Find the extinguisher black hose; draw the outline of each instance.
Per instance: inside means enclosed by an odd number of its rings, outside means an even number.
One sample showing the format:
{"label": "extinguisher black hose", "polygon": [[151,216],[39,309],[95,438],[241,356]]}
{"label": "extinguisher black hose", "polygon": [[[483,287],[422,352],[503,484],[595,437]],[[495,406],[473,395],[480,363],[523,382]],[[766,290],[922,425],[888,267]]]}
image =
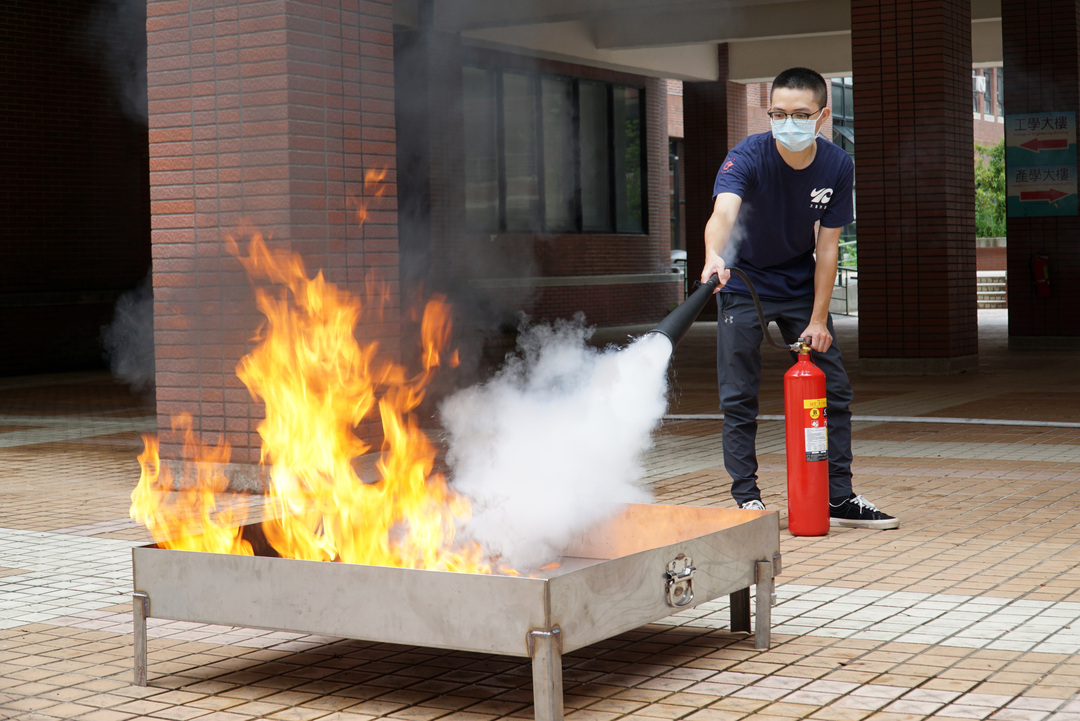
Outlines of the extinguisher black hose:
{"label": "extinguisher black hose", "polygon": [[746,285],[749,290],[755,306],[759,320],[760,326],[765,337],[771,346],[779,350],[786,351],[793,351],[792,346],[777,343],[773,338],[764,317],[762,306],[756,289],[747,274],[740,269],[735,267],[728,268],[731,273],[739,277]]}
{"label": "extinguisher black hose", "polygon": [[[693,291],[687,299],[677,307],[654,328],[648,333],[657,333],[667,336],[674,348],[678,345],[719,285],[719,277],[714,273],[706,282],[695,281]],[[749,290],[755,305],[760,324],[764,334],[771,346],[779,350],[788,351],[795,350],[793,346],[779,344],[773,339],[765,320],[761,303],[757,291],[747,274],[738,268],[732,267],[729,271],[743,280]]]}

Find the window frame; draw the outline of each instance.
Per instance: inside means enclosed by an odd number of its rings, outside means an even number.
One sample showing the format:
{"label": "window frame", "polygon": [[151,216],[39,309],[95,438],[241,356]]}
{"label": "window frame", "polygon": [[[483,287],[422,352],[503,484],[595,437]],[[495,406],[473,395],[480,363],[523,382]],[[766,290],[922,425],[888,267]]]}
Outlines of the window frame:
{"label": "window frame", "polygon": [[[833,78],[830,86],[833,110],[832,115],[832,141],[847,152],[854,159],[855,146],[854,129],[854,114],[853,81],[851,77]],[[839,143],[838,136],[844,141]]]}
{"label": "window frame", "polygon": [[[487,63],[465,62],[462,67],[493,73],[495,77],[494,87],[497,196],[496,227],[475,227],[466,222],[468,232],[507,234],[535,233],[542,234],[605,235],[648,235],[648,152],[646,90],[644,85],[587,78],[560,73],[529,70],[513,67],[493,67]],[[532,230],[510,229],[508,221],[508,186],[506,140],[506,101],[504,78],[506,73],[531,76],[533,92],[532,107],[535,131],[532,165],[535,169],[536,187],[536,206]],[[554,78],[571,83],[570,163],[574,187],[570,194],[573,204],[571,229],[549,228],[547,208],[544,112],[544,78]],[[582,150],[581,103],[581,86],[583,82],[602,85],[604,89],[607,127],[606,134],[607,166],[604,170],[608,183],[606,203],[609,220],[606,230],[584,229],[583,172],[585,165]],[[633,88],[638,94],[640,205],[640,229],[626,230],[619,227],[619,194],[616,189],[616,182],[626,183],[626,178],[618,178],[617,171],[619,165],[616,158],[615,88]]]}

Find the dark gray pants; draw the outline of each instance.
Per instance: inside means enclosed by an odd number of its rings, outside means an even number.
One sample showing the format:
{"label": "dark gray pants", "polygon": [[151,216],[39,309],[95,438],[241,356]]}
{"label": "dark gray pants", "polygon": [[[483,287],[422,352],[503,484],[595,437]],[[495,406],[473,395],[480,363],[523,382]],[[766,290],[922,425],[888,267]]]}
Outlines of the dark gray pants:
{"label": "dark gray pants", "polygon": [[[723,292],[716,295],[719,308],[717,365],[720,406],[724,414],[722,442],[725,468],[732,479],[732,495],[738,504],[761,497],[757,482],[756,436],[761,367],[761,347],[763,335],[752,298],[735,293]],[[825,353],[814,352],[811,359],[826,375],[830,499],[851,495],[851,413],[849,408],[853,395],[830,315],[827,328],[834,336],[834,342]],[[776,322],[786,343],[793,343],[809,323],[813,304],[813,296],[789,300],[761,299],[766,323]]]}

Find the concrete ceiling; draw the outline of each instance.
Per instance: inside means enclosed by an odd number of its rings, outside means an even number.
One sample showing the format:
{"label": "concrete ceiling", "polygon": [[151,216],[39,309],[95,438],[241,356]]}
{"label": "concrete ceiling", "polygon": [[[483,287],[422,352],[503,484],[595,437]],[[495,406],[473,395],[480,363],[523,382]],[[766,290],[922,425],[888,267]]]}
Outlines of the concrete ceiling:
{"label": "concrete ceiling", "polygon": [[[528,52],[539,56],[659,77],[689,80],[718,80],[715,45],[729,42],[729,79],[744,82],[771,80],[779,70],[798,64],[809,65],[829,76],[851,75],[850,0],[395,0],[395,22],[416,26],[425,5],[436,29],[461,34],[470,44]],[[1000,0],[972,0],[973,63],[978,66],[1001,65]]]}

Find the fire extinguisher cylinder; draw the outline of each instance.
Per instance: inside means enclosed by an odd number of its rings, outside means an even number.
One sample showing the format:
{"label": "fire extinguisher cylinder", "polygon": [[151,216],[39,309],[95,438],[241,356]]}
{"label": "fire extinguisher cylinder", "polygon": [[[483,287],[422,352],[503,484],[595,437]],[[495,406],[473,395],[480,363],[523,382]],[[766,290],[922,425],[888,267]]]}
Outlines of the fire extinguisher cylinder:
{"label": "fire extinguisher cylinder", "polygon": [[809,346],[801,339],[794,347],[798,352],[798,360],[786,373],[784,378],[789,532],[797,536],[827,536],[829,529],[829,498],[827,420],[825,373],[811,361]]}

